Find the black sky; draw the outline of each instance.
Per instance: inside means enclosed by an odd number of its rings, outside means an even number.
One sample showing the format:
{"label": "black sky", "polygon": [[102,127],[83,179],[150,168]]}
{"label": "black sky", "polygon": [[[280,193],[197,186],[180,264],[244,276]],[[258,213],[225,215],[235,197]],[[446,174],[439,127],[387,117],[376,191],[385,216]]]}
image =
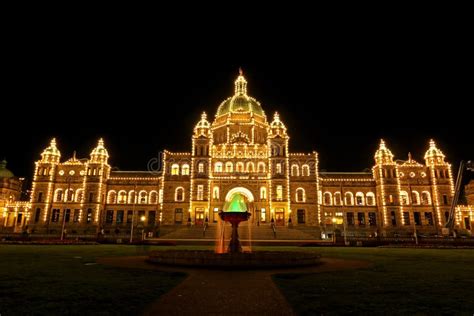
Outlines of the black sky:
{"label": "black sky", "polygon": [[290,149],[294,152],[318,151],[322,168],[331,171],[360,171],[373,165],[373,155],[382,137],[398,159],[405,159],[409,151],[421,163],[430,138],[434,138],[452,163],[456,165],[462,159],[474,159],[472,83],[472,49],[462,33],[422,25],[417,27],[361,28],[353,27],[296,30],[272,29],[245,35],[241,39],[233,33],[211,37],[205,32],[185,33],[164,31],[128,32],[118,29],[85,32],[79,28],[67,33],[56,28],[49,32],[30,30],[21,37],[12,37],[5,49],[8,56],[3,73],[5,79],[2,110],[2,142],[0,158],[6,157],[9,168],[17,175],[30,177],[34,163],[51,138],[56,137],[64,159],[69,158],[75,149],[80,157],[87,157],[99,138],[104,136],[111,158],[110,163],[122,170],[146,170],[147,161],[162,150],[189,151],[192,129],[203,110],[213,117],[220,102],[233,93],[233,82],[241,66],[247,79],[249,93],[260,101],[269,119],[278,110],[291,135]]}

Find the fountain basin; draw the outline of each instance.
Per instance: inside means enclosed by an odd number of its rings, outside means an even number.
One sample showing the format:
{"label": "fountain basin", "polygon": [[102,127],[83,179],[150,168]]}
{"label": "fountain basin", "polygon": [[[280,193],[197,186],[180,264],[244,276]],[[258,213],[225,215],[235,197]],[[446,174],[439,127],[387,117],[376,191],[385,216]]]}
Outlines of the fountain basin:
{"label": "fountain basin", "polygon": [[165,265],[192,267],[217,268],[226,269],[248,269],[293,267],[317,265],[320,264],[320,254],[309,252],[287,251],[264,251],[248,252],[226,253],[219,254],[208,250],[164,250],[162,251],[154,251],[150,253],[148,261],[154,263]]}

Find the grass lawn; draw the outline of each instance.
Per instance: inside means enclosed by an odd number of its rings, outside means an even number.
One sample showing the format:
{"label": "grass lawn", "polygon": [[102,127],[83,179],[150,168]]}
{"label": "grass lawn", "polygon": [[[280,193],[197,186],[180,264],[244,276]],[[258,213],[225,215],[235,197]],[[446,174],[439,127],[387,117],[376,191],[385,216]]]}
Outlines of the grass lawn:
{"label": "grass lawn", "polygon": [[474,315],[474,250],[438,249],[357,248],[312,248],[327,257],[367,260],[373,262],[374,266],[366,269],[316,274],[285,274],[273,276],[274,280],[297,313],[303,315],[333,315],[348,314],[427,315]]}
{"label": "grass lawn", "polygon": [[75,246],[52,246],[0,245],[0,316],[27,314],[50,315],[66,314],[81,315],[87,314],[102,315],[131,315],[140,314],[146,305],[155,300],[183,280],[185,275],[181,273],[168,273],[139,269],[118,268],[94,264],[96,258],[103,256],[129,256],[144,255],[146,250],[150,250],[154,247],[143,248],[139,246],[107,245]]}

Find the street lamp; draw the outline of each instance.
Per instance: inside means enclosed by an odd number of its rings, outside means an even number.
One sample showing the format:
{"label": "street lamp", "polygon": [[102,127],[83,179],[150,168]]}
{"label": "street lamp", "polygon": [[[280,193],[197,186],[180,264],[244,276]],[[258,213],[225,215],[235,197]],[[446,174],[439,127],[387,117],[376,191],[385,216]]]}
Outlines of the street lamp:
{"label": "street lamp", "polygon": [[336,217],[334,217],[332,218],[333,228],[333,240],[335,244],[336,241],[336,224],[337,220]]}

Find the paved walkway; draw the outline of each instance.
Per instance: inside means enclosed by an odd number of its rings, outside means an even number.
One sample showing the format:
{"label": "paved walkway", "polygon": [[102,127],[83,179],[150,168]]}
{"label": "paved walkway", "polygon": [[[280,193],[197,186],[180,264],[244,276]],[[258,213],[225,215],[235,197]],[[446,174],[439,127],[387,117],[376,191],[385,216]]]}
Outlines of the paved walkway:
{"label": "paved walkway", "polygon": [[368,262],[364,261],[346,260],[326,258],[322,259],[323,264],[319,266],[287,269],[230,271],[171,267],[161,266],[145,262],[146,256],[139,257],[128,257],[98,258],[99,263],[122,267],[130,267],[166,271],[182,271],[190,275],[184,281],[150,305],[144,314],[149,315],[287,315],[294,315],[294,312],[271,279],[271,275],[278,273],[316,273],[349,269],[365,268],[372,265]]}

